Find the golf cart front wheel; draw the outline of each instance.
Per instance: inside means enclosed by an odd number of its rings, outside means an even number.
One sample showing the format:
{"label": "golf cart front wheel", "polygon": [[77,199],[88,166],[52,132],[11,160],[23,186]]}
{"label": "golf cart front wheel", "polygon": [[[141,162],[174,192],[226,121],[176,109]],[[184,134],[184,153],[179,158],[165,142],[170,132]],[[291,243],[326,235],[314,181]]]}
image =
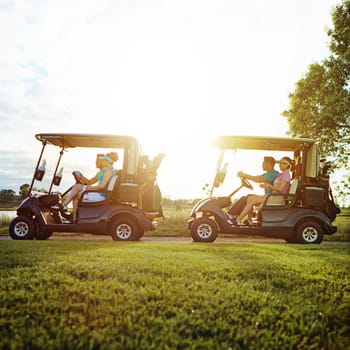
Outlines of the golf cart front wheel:
{"label": "golf cart front wheel", "polygon": [[50,237],[52,236],[53,232],[51,231],[45,231],[41,232],[36,232],[34,236],[35,239],[40,240],[46,240]]}
{"label": "golf cart front wheel", "polygon": [[28,240],[33,239],[33,238],[36,233],[36,226],[32,219],[28,217],[24,216],[18,216],[12,220],[9,226],[9,234],[13,240]]}
{"label": "golf cart front wheel", "polygon": [[134,241],[138,239],[138,236],[137,227],[135,223],[132,219],[128,218],[118,218],[113,221],[111,228],[111,235],[113,240],[118,241]]}
{"label": "golf cart front wheel", "polygon": [[192,224],[191,227],[191,233],[192,239],[196,242],[214,242],[217,237],[218,233],[218,229],[216,223],[212,220],[208,218],[204,217],[196,219]]}
{"label": "golf cart front wheel", "polygon": [[323,237],[323,233],[320,225],[316,222],[311,221],[307,221],[302,223],[297,226],[296,231],[296,242],[300,243],[309,244],[318,244],[322,242]]}

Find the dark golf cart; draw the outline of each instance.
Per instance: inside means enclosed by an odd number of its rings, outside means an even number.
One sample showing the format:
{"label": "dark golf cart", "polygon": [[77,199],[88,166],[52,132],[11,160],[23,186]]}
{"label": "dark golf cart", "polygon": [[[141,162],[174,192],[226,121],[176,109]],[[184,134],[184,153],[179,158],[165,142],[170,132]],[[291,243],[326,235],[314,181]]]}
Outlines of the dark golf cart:
{"label": "dark golf cart", "polygon": [[[220,151],[216,174],[212,186],[209,190],[209,196],[201,200],[193,207],[188,224],[193,240],[197,242],[213,242],[217,237],[218,233],[229,233],[243,235],[255,235],[282,238],[291,243],[321,243],[324,234],[330,235],[336,232],[336,227],[331,224],[339,210],[334,203],[327,172],[329,164],[325,163],[321,169],[317,143],[313,139],[297,138],[257,137],[231,136],[222,136],[215,139],[214,144]],[[231,197],[244,187],[252,189],[251,183],[246,178],[241,178],[241,185],[228,196],[218,197],[213,196],[214,189],[220,187],[225,179],[227,163],[225,163],[227,154],[238,150],[247,150],[289,153],[294,160],[294,168],[289,193],[285,194],[270,194],[261,206],[253,207],[253,217],[252,221],[243,225],[235,225],[229,218],[227,214],[227,208],[232,209]]]}
{"label": "dark golf cart", "polygon": [[[36,139],[42,143],[42,149],[34,173],[28,196],[20,205],[17,210],[17,215],[10,224],[9,233],[12,238],[17,240],[32,239],[47,239],[55,232],[80,232],[98,234],[110,234],[113,240],[131,241],[140,239],[146,230],[154,230],[156,226],[155,218],[162,217],[160,202],[161,195],[156,182],[156,173],[163,157],[161,153],[151,161],[143,155],[138,141],[134,137],[111,135],[47,133],[36,135]],[[62,168],[58,171],[64,153],[77,152],[77,157],[72,161],[83,163],[93,163],[96,154],[108,150],[118,151],[119,157],[117,175],[111,178],[103,200],[96,202],[84,200],[84,192],[79,202],[76,222],[71,221],[71,214],[65,212],[60,204],[64,196],[70,191],[71,187],[61,194],[57,191],[53,192],[53,187],[60,185],[62,178]],[[45,171],[40,164],[45,163],[43,155],[49,152],[48,147],[51,151],[58,150],[58,157],[56,165],[52,169],[52,178],[49,183],[49,191],[45,193],[35,191],[34,182],[42,181]],[[92,153],[86,159],[80,155],[84,151]],[[79,182],[78,177],[74,176],[76,181]],[[72,175],[72,184],[74,179]]]}

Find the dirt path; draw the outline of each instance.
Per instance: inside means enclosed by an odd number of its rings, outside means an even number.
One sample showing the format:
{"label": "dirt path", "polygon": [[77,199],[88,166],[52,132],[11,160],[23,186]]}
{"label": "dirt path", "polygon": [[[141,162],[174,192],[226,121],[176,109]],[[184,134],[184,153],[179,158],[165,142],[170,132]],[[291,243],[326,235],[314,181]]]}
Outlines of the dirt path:
{"label": "dirt path", "polygon": [[[278,239],[259,237],[237,237],[234,236],[230,237],[218,237],[214,243],[218,244],[223,243],[285,243],[284,239]],[[54,235],[49,238],[49,240],[53,240],[66,241],[70,240],[73,241],[112,241],[111,237],[108,235],[78,234],[61,234],[57,235]],[[171,243],[193,243],[191,236],[145,236],[140,239],[140,242],[148,242]],[[0,235],[0,240],[11,240],[11,238],[7,235]]]}

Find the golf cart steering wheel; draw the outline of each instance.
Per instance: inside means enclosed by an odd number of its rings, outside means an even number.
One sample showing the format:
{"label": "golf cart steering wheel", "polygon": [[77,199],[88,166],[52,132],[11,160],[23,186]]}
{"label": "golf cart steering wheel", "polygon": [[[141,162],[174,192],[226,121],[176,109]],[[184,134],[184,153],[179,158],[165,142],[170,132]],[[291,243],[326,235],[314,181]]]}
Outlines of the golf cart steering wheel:
{"label": "golf cart steering wheel", "polygon": [[79,175],[80,173],[77,171],[73,171],[72,174],[74,177],[77,184],[79,183],[80,184],[84,184],[82,180]]}
{"label": "golf cart steering wheel", "polygon": [[243,186],[249,188],[247,189],[253,190],[253,186],[252,185],[248,180],[247,178],[241,177],[241,182]]}

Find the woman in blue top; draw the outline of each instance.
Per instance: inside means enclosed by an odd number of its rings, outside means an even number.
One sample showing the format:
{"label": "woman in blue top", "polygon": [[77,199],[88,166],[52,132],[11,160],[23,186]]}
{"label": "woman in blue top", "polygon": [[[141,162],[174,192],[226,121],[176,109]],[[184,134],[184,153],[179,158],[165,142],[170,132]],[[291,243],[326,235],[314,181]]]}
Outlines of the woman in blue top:
{"label": "woman in blue top", "polygon": [[[73,221],[76,221],[77,206],[83,192],[89,190],[93,190],[106,189],[111,178],[111,177],[115,175],[115,171],[112,166],[114,162],[118,161],[118,154],[115,152],[111,152],[105,155],[98,155],[96,161],[96,165],[100,170],[93,178],[89,179],[85,178],[81,173],[77,174],[82,183],[75,184],[67,197],[63,203],[63,208],[66,208],[68,204],[72,201],[73,205]],[[98,201],[104,199],[104,193],[95,192],[91,192],[84,195],[84,200],[93,201]],[[93,184],[97,182],[97,185],[91,186]]]}

